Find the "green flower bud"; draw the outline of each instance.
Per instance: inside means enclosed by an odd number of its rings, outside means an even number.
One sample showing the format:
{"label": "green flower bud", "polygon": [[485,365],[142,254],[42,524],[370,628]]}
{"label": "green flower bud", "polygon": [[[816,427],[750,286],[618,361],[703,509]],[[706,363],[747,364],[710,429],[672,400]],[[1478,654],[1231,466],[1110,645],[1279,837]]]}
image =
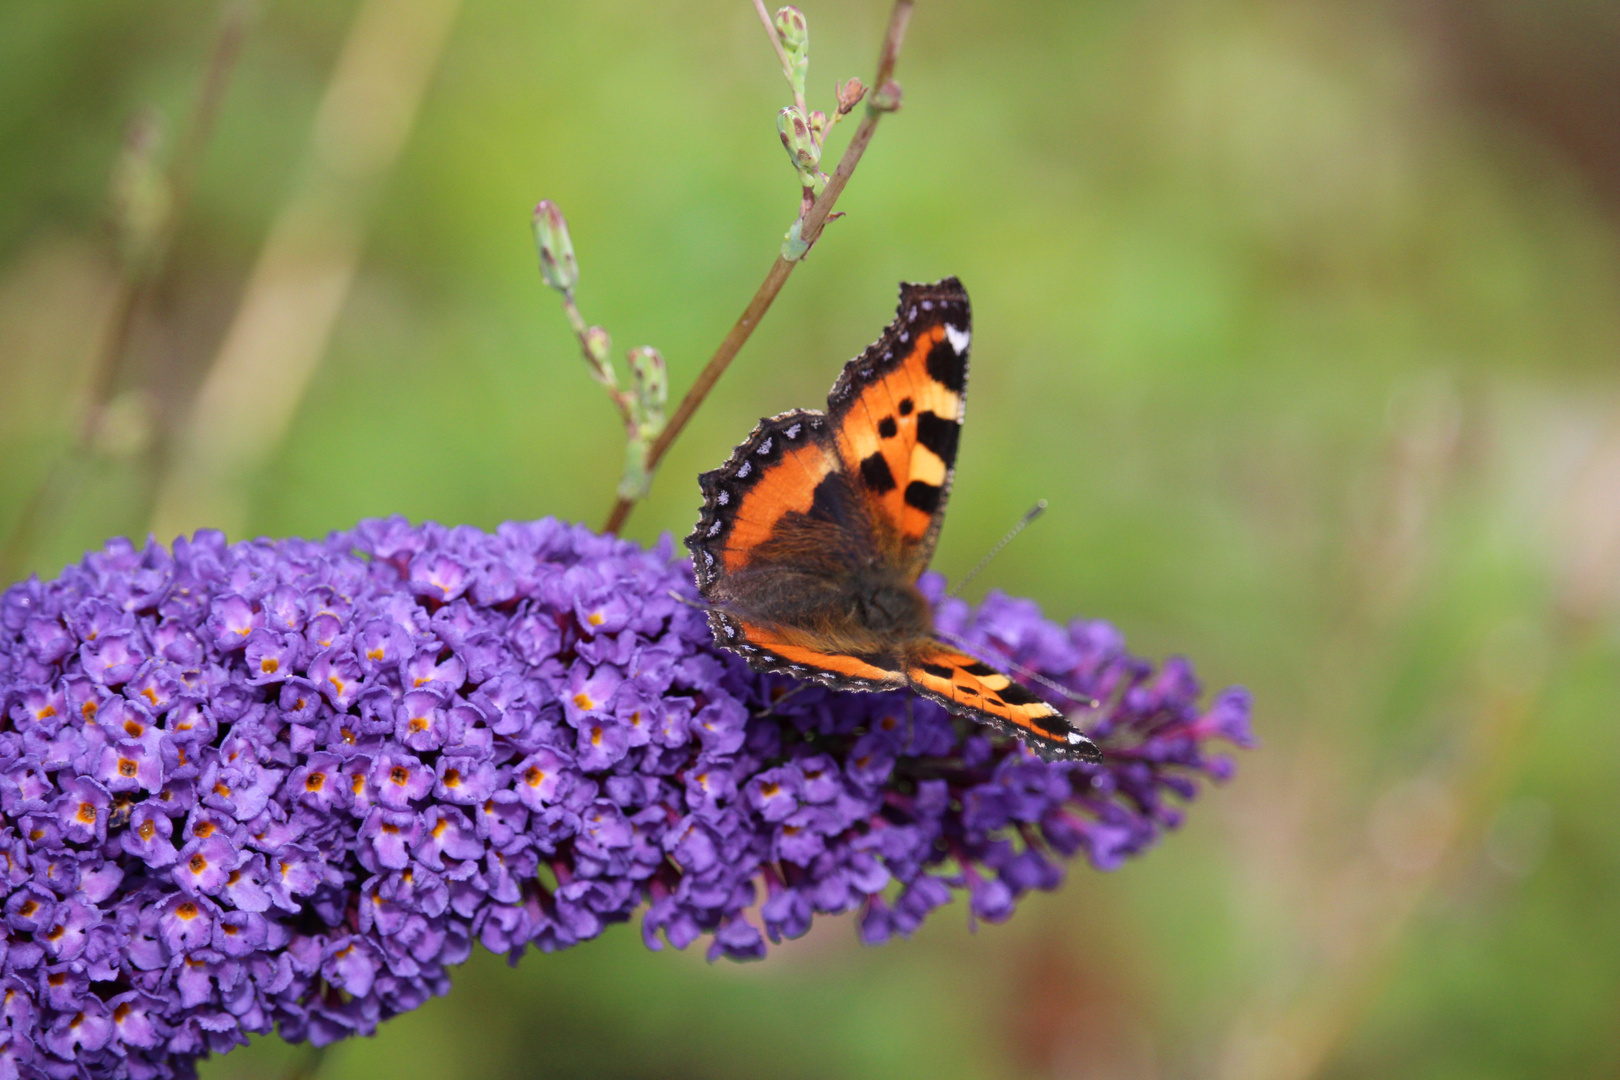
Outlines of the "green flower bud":
{"label": "green flower bud", "polygon": [[802,50],[807,46],[808,40],[807,20],[801,11],[790,5],[781,8],[776,12],[774,24],[785,50],[791,53]]}
{"label": "green flower bud", "polygon": [[112,221],[121,252],[128,266],[142,272],[149,270],[156,255],[154,243],[164,227],[171,211],[172,193],[161,162],[164,137],[163,117],[155,108],[145,107],[136,112],[126,130],[123,146],[114,166],[110,187]]}
{"label": "green flower bud", "polygon": [[624,469],[616,493],[619,497],[634,502],[645,498],[650,488],[652,473],[646,465],[651,443],[651,438],[632,437],[627,444]]}
{"label": "green flower bud", "polygon": [[796,7],[786,6],[778,10],[773,24],[780,43],[787,57],[788,69],[785,73],[797,101],[804,101],[805,83],[808,67],[808,28],[804,15]]}
{"label": "green flower bud", "polygon": [[664,427],[664,412],[668,394],[668,382],[665,362],[658,349],[648,346],[629,349],[628,359],[641,427],[644,434],[654,436]]}
{"label": "green flower bud", "polygon": [[541,200],[535,207],[533,215],[533,229],[540,260],[540,267],[545,283],[550,287],[564,293],[572,293],[577,286],[578,276],[577,264],[566,222],[558,207],[549,200]]}
{"label": "green flower bud", "polygon": [[782,108],[778,116],[778,130],[783,144],[795,166],[808,183],[815,173],[819,163],[820,149],[814,137],[809,120],[796,106]]}

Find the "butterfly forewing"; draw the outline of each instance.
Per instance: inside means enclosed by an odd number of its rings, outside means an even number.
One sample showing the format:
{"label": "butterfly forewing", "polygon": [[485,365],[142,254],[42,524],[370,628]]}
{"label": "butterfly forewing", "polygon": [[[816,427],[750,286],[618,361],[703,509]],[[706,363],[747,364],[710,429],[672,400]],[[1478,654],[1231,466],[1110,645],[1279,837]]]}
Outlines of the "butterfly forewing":
{"label": "butterfly forewing", "polygon": [[903,285],[898,316],[873,346],[847,365],[829,397],[829,429],[846,472],[864,493],[882,538],[895,549],[891,554],[915,577],[931,558],[948,496],[963,416],[972,317],[966,292],[955,277],[930,285]]}

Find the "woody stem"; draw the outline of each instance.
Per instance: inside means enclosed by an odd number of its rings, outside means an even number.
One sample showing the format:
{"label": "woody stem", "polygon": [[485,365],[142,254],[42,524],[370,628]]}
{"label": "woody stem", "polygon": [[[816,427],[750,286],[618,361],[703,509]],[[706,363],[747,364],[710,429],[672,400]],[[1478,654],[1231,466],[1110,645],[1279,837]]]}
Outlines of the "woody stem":
{"label": "woody stem", "polygon": [[[647,469],[651,473],[756,328],[799,261],[778,256],[759,288],[681,401],[677,409],[648,452]],[[872,137],[881,114],[893,107],[879,107],[877,102],[892,97],[886,94],[903,41],[914,0],[896,0],[885,37],[871,102],[825,188],[801,219],[799,230],[803,244],[808,248],[818,239],[831,212]],[[602,531],[611,534],[619,533],[635,504],[622,496],[617,499]]]}

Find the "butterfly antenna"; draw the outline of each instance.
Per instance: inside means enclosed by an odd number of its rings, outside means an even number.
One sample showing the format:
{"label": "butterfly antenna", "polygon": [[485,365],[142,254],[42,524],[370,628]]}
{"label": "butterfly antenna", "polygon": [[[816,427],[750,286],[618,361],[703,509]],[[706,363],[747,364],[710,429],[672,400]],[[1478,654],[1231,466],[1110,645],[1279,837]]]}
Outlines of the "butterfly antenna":
{"label": "butterfly antenna", "polygon": [[[1094,708],[1101,704],[1098,699],[1074,691],[1039,673],[1004,656],[998,656],[992,663],[1002,665],[1027,678],[1057,693],[1072,702]],[[972,645],[959,635],[936,629],[935,634],[970,653],[976,653]]]}
{"label": "butterfly antenna", "polygon": [[947,595],[955,598],[991,561],[1005,547],[1025,528],[1041,515],[1047,507],[1047,500],[1041,499],[1009,530],[957,584]]}
{"label": "butterfly antenna", "polygon": [[667,592],[670,597],[680,603],[691,608],[707,613],[716,609],[709,605],[697,602],[690,599],[673,589],[667,590]]}

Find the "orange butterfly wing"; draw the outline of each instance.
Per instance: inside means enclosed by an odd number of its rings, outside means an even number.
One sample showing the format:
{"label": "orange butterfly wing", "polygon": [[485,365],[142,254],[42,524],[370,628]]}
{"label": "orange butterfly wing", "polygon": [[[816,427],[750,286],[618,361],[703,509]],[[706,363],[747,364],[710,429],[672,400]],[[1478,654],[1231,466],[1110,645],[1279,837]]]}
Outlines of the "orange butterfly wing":
{"label": "orange butterfly wing", "polygon": [[926,567],[936,543],[950,487],[964,412],[972,313],[965,290],[954,276],[930,285],[902,284],[899,314],[875,344],[847,365],[829,396],[828,423],[844,470],[854,479],[886,550],[913,578]]}
{"label": "orange butterfly wing", "polygon": [[700,521],[686,542],[692,551],[700,590],[705,592],[726,573],[739,571],[753,561],[789,515],[808,516],[818,509],[814,502],[824,480],[839,471],[839,461],[827,447],[825,415],[811,410],[796,410],[762,420],[722,468],[699,476],[706,503]]}
{"label": "orange butterfly wing", "polygon": [[957,712],[991,724],[1021,738],[1043,756],[1095,762],[1102,760],[1098,747],[1070,724],[1061,711],[986,663],[942,643],[935,643],[931,648],[908,658],[907,679],[914,690]]}
{"label": "orange butterfly wing", "polygon": [[860,657],[816,648],[811,635],[796,635],[791,631],[748,622],[721,611],[710,611],[710,621],[718,639],[739,653],[757,670],[777,672],[820,682],[833,688],[875,691],[901,689],[907,685],[906,675],[887,657]]}

